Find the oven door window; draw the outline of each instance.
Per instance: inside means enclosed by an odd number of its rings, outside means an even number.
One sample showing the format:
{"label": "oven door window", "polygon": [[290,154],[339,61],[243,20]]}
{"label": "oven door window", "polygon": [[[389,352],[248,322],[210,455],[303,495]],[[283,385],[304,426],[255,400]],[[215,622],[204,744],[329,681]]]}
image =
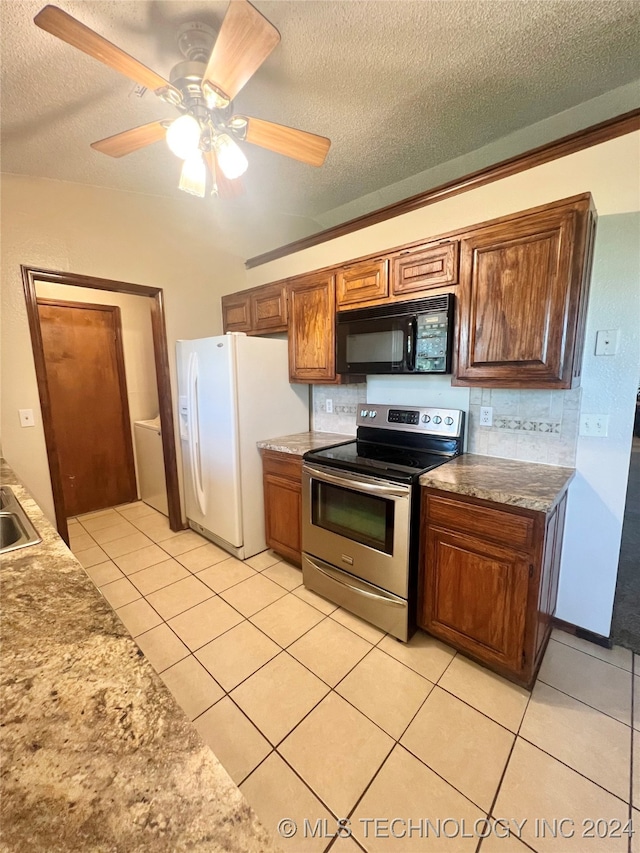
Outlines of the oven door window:
{"label": "oven door window", "polygon": [[312,524],[385,553],[392,554],[393,550],[394,516],[394,501],[385,498],[362,493],[316,480],[312,480]]}

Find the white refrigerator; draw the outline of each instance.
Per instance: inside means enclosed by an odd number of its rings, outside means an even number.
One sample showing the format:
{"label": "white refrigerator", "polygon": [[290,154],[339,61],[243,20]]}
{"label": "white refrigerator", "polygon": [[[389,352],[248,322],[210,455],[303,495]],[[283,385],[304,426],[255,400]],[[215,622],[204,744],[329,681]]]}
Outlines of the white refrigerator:
{"label": "white refrigerator", "polygon": [[256,441],[309,430],[309,389],[307,385],[290,385],[288,377],[288,346],[286,340],[250,337],[242,333],[230,333],[221,336],[202,339],[177,341],[177,358],[179,397],[179,420],[183,467],[186,517],[190,526],[240,559],[246,559],[265,549],[264,507],[261,460]]}

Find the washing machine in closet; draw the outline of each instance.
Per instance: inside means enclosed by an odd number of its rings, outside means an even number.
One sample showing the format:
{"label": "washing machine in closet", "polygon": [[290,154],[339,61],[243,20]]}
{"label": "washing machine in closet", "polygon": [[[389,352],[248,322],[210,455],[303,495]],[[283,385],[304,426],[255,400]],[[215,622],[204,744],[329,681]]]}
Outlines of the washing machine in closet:
{"label": "washing machine in closet", "polygon": [[153,507],[163,514],[168,516],[168,508],[160,420],[159,416],[153,419],[134,421],[134,433],[139,491],[141,500]]}

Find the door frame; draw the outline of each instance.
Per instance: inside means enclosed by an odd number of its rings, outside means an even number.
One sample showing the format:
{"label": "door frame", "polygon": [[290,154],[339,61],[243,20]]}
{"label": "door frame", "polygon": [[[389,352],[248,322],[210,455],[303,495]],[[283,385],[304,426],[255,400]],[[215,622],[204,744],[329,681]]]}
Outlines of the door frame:
{"label": "door frame", "polygon": [[46,365],[37,306],[36,281],[82,287],[150,298],[153,347],[156,373],[170,528],[175,531],[185,529],[180,504],[174,423],[164,305],[163,288],[145,286],[131,283],[21,265],[22,279],[31,338],[53,497],[57,530],[68,545],[69,539],[61,475],[51,413],[51,402],[46,373]]}
{"label": "door frame", "polygon": [[115,338],[115,357],[122,410],[122,424],[124,435],[126,462],[130,480],[133,479],[133,485],[137,496],[137,487],[128,393],[126,378],[122,332],[121,311],[119,306],[93,303],[89,303],[46,297],[36,297],[37,306],[50,306],[83,310],[101,311],[112,315]]}

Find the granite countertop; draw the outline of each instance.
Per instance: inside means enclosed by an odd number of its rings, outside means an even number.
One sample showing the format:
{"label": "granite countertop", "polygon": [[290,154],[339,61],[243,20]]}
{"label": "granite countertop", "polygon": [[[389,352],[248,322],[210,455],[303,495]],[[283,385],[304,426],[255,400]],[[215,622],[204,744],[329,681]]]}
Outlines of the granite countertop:
{"label": "granite countertop", "polygon": [[327,432],[309,431],[260,441],[256,444],[258,448],[301,456],[307,451],[320,449],[334,445],[355,440],[355,435],[347,435]]}
{"label": "granite countertop", "polygon": [[574,476],[576,469],[473,454],[465,454],[420,476],[420,485],[496,502],[525,508],[536,511],[547,512],[552,506]]}
{"label": "granite countertop", "polygon": [[56,851],[89,850],[101,853],[166,853],[183,850],[234,853],[277,853],[272,842],[239,790],[208,747],[203,742],[107,602],[5,463],[1,469],[2,484],[11,485],[42,539],[42,543],[1,555],[3,660],[0,680],[3,786],[1,813],[2,851]]}

